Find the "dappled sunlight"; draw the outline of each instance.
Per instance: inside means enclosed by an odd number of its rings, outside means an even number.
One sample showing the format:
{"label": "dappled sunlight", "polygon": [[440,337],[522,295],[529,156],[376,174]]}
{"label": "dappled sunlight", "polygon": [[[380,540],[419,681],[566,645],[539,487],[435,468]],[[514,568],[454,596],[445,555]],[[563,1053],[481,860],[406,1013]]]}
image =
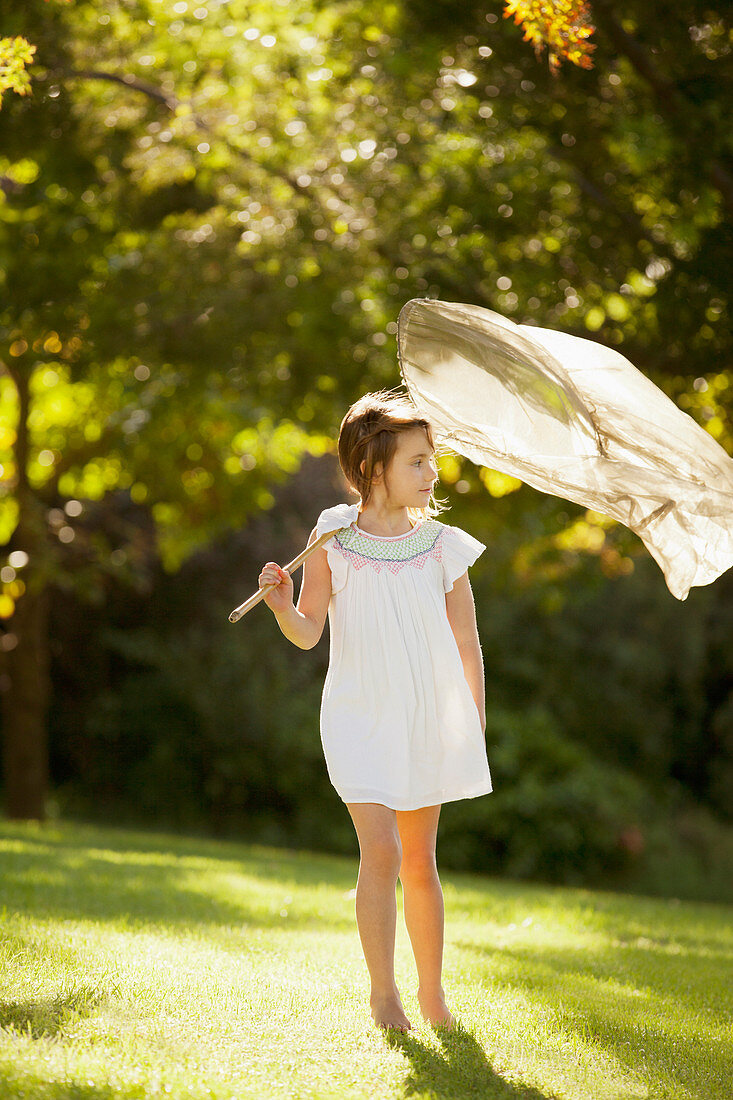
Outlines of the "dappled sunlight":
{"label": "dappled sunlight", "polygon": [[709,1100],[730,1068],[725,1053],[726,970],[731,938],[724,907],[631,898],[615,894],[451,874],[444,883],[447,913],[444,988],[460,1027],[451,1035],[434,1032],[421,1021],[416,996],[416,975],[399,893],[395,975],[415,1030],[394,1040],[374,1028],[368,1011],[368,981],[354,919],[356,860],[237,843],[67,825],[34,826],[5,823],[0,828],[0,903],[6,908],[0,951],[0,1084],[43,1100],[62,1100],[56,1085],[34,1093],[41,1065],[47,1081],[92,1082],[101,1100],[125,1100],[153,1094],[163,1080],[178,1097],[204,1085],[224,1100],[255,1096],[426,1097],[454,1100],[638,1100],[664,1089],[677,1100]]}
{"label": "dappled sunlight", "polygon": [[[447,971],[452,975],[469,973],[484,959],[490,976],[483,991],[484,1010],[494,1017],[526,1020],[526,1033],[515,1026],[506,1030],[501,1048],[510,1065],[535,1065],[543,1056],[554,1074],[563,1060],[563,1048],[569,1042],[580,1060],[605,1054],[607,1079],[617,1082],[606,1095],[613,1097],[646,1095],[638,1083],[650,1074],[671,1095],[706,1100],[722,1094],[733,1073],[733,1063],[728,1042],[731,999],[729,976],[733,962],[733,938],[725,907],[649,898],[633,899],[606,891],[536,886],[494,881],[487,896],[469,886],[471,880],[455,877],[445,889],[449,928],[446,951]],[[538,1051],[538,1030],[544,1030],[541,1055]]]}
{"label": "dappled sunlight", "polygon": [[676,955],[657,963],[647,948],[611,945],[601,936],[571,935],[569,928],[566,946],[557,931],[532,938],[531,944],[524,933],[513,946],[499,936],[494,947],[485,936],[483,946],[454,940],[454,948],[489,957],[492,986],[518,993],[532,1005],[542,1006],[552,1030],[559,1035],[572,1033],[581,1043],[591,1049],[600,1046],[631,1071],[641,1074],[648,1070],[651,1056],[661,1079],[685,1090],[683,1094],[709,1100],[709,1089],[716,1083],[722,1088],[733,1069],[733,1057],[724,1053],[730,1018],[725,1003],[730,1001],[729,975],[733,958],[733,949],[709,955],[709,966],[701,967],[699,953],[692,952],[689,959],[680,944]]}
{"label": "dappled sunlight", "polygon": [[[322,760],[317,708],[327,664],[327,631],[309,654],[289,645],[265,606],[233,630],[228,609],[251,591],[263,560],[288,561],[344,487],[335,442],[344,411],[360,393],[399,384],[398,318],[406,303],[466,303],[537,332],[583,339],[582,370],[617,349],[671,400],[698,442],[690,500],[717,481],[700,448],[733,449],[733,388],[730,247],[733,230],[727,72],[733,47],[722,2],[679,6],[596,0],[499,0],[493,5],[384,0],[124,0],[111,4],[12,0],[0,57],[0,657],[7,812],[15,819],[51,817],[44,826],[0,821],[0,1100],[536,1100],[720,1100],[731,1093],[731,911],[732,883],[727,867],[733,850],[733,570],[677,605],[637,536],[621,522],[555,494],[573,488],[556,470],[546,495],[520,479],[548,457],[537,409],[552,425],[570,414],[540,385],[517,417],[530,456],[525,469],[495,470],[496,455],[440,453],[441,506],[486,548],[471,575],[486,682],[486,747],[496,787],[490,798],[456,800],[442,811],[438,860],[445,889],[445,996],[461,1027],[436,1035],[420,1020],[415,963],[398,886],[395,974],[414,1033],[389,1038],[371,1026],[368,977],[354,914],[359,845]],[[654,422],[649,388],[619,418],[632,443],[653,433],[682,481],[680,439]],[[116,820],[254,839],[262,844],[116,830]],[[587,432],[608,452],[601,393],[588,404]],[[669,501],[635,525],[652,540]],[[520,360],[497,372],[495,394],[510,391]],[[613,465],[622,504],[633,475]],[[96,817],[103,827],[67,824],[65,816]],[[707,537],[694,554],[711,563],[716,551]]]}
{"label": "dappled sunlight", "polygon": [[[58,838],[47,843],[36,833],[26,843],[18,836],[23,827],[17,827],[16,837],[0,842],[6,865],[1,896],[9,901],[15,897],[23,908],[41,917],[101,921],[128,926],[163,922],[171,927],[280,928],[353,927],[353,908],[344,897],[346,884],[351,885],[357,873],[355,864],[351,880],[343,874],[348,862],[323,859],[323,879],[314,868],[311,860],[297,855],[244,855],[241,860],[218,859],[182,852],[140,851],[131,837],[130,846],[105,850]],[[280,903],[272,902],[272,880],[283,883]]]}

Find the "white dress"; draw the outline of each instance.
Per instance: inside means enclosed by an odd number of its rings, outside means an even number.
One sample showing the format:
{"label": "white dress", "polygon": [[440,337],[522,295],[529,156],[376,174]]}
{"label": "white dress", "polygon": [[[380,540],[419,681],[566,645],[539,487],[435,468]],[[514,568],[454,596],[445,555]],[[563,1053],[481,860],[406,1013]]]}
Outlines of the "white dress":
{"label": "white dress", "polygon": [[376,802],[397,810],[408,810],[486,794],[493,790],[479,714],[465,676],[458,647],[447,617],[445,594],[486,547],[464,531],[429,518],[404,535],[383,538],[357,528],[358,506],[341,505],[320,514],[317,535],[344,525],[325,546],[332,577],[332,593],[329,606],[330,658],[321,704],[321,738],[330,780],[343,802]]}

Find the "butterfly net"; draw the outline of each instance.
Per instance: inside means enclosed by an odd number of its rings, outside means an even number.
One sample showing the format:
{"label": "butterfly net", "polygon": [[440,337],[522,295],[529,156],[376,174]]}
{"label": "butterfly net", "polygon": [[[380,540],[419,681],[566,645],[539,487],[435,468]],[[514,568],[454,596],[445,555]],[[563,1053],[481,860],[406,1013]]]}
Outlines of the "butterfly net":
{"label": "butterfly net", "polygon": [[492,311],[472,305],[417,299],[405,304],[398,321],[398,347],[402,378],[416,406],[432,425],[437,442],[481,465],[515,476],[535,488],[589,507],[622,522],[639,536],[662,569],[670,592],[683,601],[692,587],[710,583],[733,564],[733,461],[713,438],[621,354],[598,343],[558,331],[517,324]]}

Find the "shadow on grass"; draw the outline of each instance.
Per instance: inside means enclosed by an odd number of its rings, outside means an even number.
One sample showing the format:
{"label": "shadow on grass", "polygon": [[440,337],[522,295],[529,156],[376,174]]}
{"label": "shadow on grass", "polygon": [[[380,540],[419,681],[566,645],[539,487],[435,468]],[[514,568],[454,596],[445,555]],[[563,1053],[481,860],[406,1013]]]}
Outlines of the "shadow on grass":
{"label": "shadow on grass", "polygon": [[404,1084],[404,1096],[428,1096],[435,1100],[558,1100],[553,1094],[542,1092],[532,1087],[512,1082],[492,1068],[484,1050],[473,1034],[459,1024],[450,1032],[438,1030],[437,1034],[442,1050],[438,1051],[408,1033],[389,1030],[384,1037],[391,1048],[401,1050],[410,1062],[410,1073]]}
{"label": "shadow on grass", "polygon": [[679,1093],[702,1100],[733,1097],[733,1054],[729,1045],[705,1034],[706,1024],[724,1030],[729,1019],[730,985],[730,954],[715,953],[709,958],[700,958],[693,953],[670,956],[655,954],[651,945],[642,949],[577,950],[536,945],[531,948],[492,948],[463,944],[483,957],[492,956],[493,983],[509,989],[519,989],[547,1007],[558,1030],[578,1034],[587,1045],[604,1048],[629,1070],[645,1079],[651,1072],[679,1089]]}
{"label": "shadow on grass", "polygon": [[83,986],[78,988],[61,992],[54,997],[34,1001],[12,1002],[0,1002],[0,1028],[6,1030],[20,1033],[33,1039],[40,1039],[54,1037],[60,1034],[66,1025],[91,1016],[105,999],[106,995],[100,989]]}
{"label": "shadow on grass", "polygon": [[141,1100],[142,1094],[138,1086],[96,1085],[83,1081],[72,1079],[56,1082],[34,1075],[0,1071],[0,1096],[5,1100],[62,1100]]}

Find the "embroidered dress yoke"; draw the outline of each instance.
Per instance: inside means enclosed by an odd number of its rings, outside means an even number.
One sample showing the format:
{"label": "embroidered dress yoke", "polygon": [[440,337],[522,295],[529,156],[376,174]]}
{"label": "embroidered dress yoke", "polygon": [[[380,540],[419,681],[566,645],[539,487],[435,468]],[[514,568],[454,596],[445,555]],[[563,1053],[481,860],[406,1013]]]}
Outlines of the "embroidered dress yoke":
{"label": "embroidered dress yoke", "polygon": [[385,537],[366,533],[357,526],[358,506],[341,505],[320,514],[317,534],[344,524],[325,545],[332,578],[332,593],[329,607],[330,657],[321,706],[321,738],[330,780],[343,802],[377,802],[397,810],[407,810],[485,794],[493,790],[478,710],[465,677],[458,647],[447,617],[445,594],[486,547],[462,530],[431,519],[419,523],[404,535]]}

